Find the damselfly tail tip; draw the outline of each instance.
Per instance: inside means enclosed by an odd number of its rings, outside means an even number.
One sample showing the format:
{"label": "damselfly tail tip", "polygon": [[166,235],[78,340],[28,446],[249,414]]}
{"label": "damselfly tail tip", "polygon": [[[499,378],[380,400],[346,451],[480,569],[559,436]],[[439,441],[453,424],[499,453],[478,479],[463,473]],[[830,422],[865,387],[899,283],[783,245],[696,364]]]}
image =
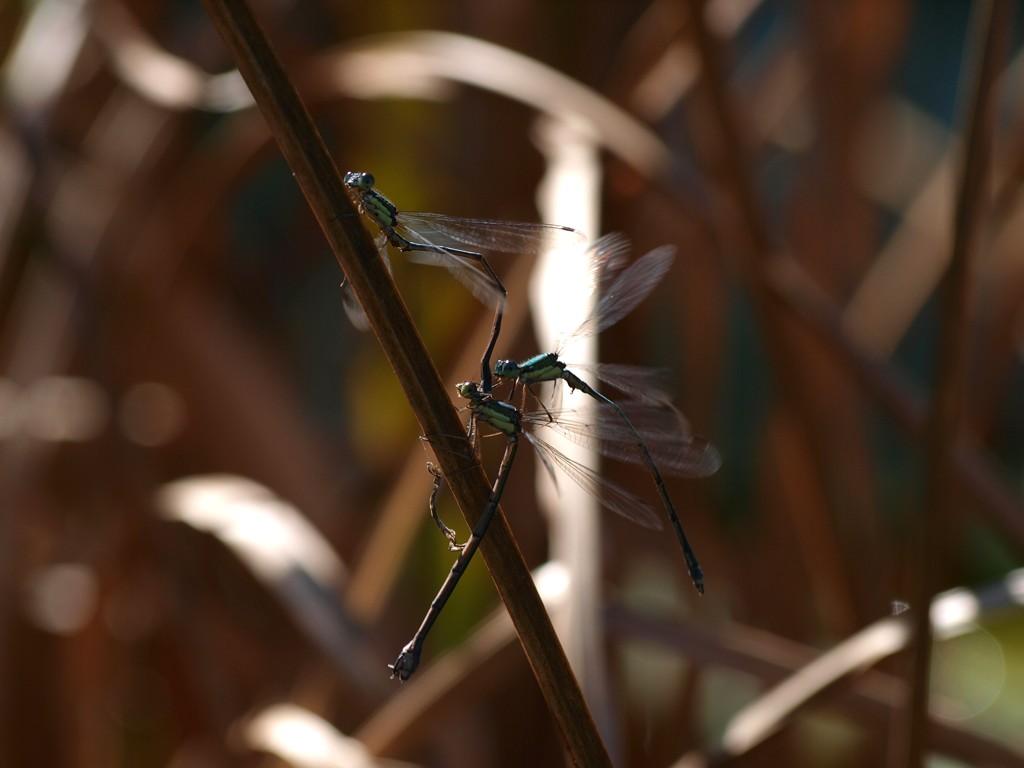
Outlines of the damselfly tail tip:
{"label": "damselfly tail tip", "polygon": [[699,595],[703,596],[705,592],[705,583],[702,570],[699,565],[695,564],[690,569],[691,579]]}
{"label": "damselfly tail tip", "polygon": [[387,666],[391,671],[391,679],[398,678],[400,682],[404,682],[408,680],[418,666],[419,657],[419,653],[404,648],[394,663]]}

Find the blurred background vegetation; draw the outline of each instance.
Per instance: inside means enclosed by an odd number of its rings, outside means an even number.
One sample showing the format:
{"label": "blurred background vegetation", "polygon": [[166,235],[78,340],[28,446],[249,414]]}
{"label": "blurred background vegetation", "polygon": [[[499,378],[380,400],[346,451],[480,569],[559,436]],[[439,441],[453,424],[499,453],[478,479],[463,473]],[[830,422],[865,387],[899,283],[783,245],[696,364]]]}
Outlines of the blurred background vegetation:
{"label": "blurred background vegetation", "polygon": [[[677,263],[650,300],[600,339],[602,359],[668,369],[676,404],[725,457],[714,479],[670,482],[709,581],[706,597],[693,594],[675,541],[606,516],[599,563],[607,685],[594,709],[617,765],[902,766],[913,675],[905,638],[846,670],[839,660],[787,708],[767,702],[768,729],[741,744],[738,725],[769,690],[870,626],[904,627],[936,591],[960,588],[932,648],[930,765],[1018,765],[1024,758],[1024,624],[1022,613],[1024,412],[1022,19],[1017,4],[920,0],[567,2],[256,1],[253,6],[343,170],[369,170],[401,209],[536,221],[545,128],[533,99],[552,117],[583,116],[600,151],[600,230],[626,232],[639,254],[665,242],[678,246]],[[415,420],[372,334],[356,332],[342,311],[339,268],[200,2],[39,0],[0,5],[0,366],[0,766],[564,765],[564,748],[480,562],[475,563],[428,642],[423,669],[400,687],[385,667],[411,635],[452,561],[425,515],[430,481]],[[446,384],[473,378],[491,315],[445,273],[395,259],[395,279]],[[548,534],[527,459],[518,462],[503,504],[530,565],[547,561]],[[530,258],[497,265],[512,295],[500,357],[536,353],[526,303]],[[462,45],[470,37],[547,65],[520,69]],[[608,466],[608,474],[639,493],[651,492],[644,473]],[[961,410],[945,423],[930,407],[947,395]],[[949,308],[958,290],[969,300],[959,319]],[[963,170],[971,157],[986,172],[972,182]]]}

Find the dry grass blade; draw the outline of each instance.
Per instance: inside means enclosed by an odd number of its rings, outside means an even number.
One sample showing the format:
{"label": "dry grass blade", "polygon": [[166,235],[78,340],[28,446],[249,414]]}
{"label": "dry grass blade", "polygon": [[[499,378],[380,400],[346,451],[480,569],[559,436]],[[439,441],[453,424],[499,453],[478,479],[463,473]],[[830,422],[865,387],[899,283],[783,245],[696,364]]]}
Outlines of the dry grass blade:
{"label": "dry grass blade", "polygon": [[[967,344],[969,329],[970,269],[978,249],[982,216],[988,201],[987,187],[992,139],[993,87],[1004,59],[1011,16],[1009,3],[984,1],[974,8],[973,35],[964,58],[973,54],[974,80],[965,82],[970,91],[963,162],[953,222],[953,242],[950,264],[940,287],[944,303],[935,389],[933,395],[927,451],[928,484],[912,548],[918,573],[917,604],[928,604],[939,587],[938,580],[949,555],[949,526],[957,489],[950,471],[965,409]],[[916,619],[911,680],[912,687],[905,759],[900,760],[901,765],[924,766],[928,743],[932,626],[925,612]]]}
{"label": "dry grass blade", "polygon": [[336,730],[331,724],[312,712],[295,705],[277,704],[266,708],[239,724],[238,733],[240,738],[249,748],[274,755],[295,768],[322,768],[327,765],[345,766],[349,768],[415,768],[412,764],[375,758],[363,743]]}
{"label": "dry grass blade", "polygon": [[422,95],[448,88],[453,83],[466,83],[529,104],[539,111],[557,118],[591,127],[596,138],[644,173],[654,175],[672,167],[674,158],[657,136],[644,125],[604,97],[557,71],[521,54],[484,41],[450,33],[430,32],[408,32],[366,38],[324,61],[310,76],[311,86],[321,88],[324,82],[335,81],[340,89],[365,97]]}
{"label": "dry grass blade", "polygon": [[[984,205],[989,143],[991,92],[999,69],[1009,23],[1008,4],[977,6],[976,40],[973,49],[977,57],[963,170],[954,224],[953,255],[947,276],[939,371],[929,426],[925,433],[929,480],[925,509],[928,518],[912,536],[916,567],[922,575],[917,604],[926,604],[936,590],[935,576],[946,563],[941,555],[948,520],[938,507],[948,505],[959,475],[966,475],[958,455],[960,419],[963,405],[969,264],[978,234],[977,226]],[[735,245],[765,331],[781,388],[810,435],[814,432],[806,404],[816,393],[806,390],[809,377],[796,375],[793,340],[782,322],[785,316],[807,305],[781,300],[778,261],[770,259],[773,251],[757,200],[736,113],[729,99],[719,46],[708,25],[706,2],[690,2],[690,21],[703,63],[702,73],[714,126],[714,137],[703,136],[709,175],[721,186],[730,203],[722,215],[736,219],[741,234]],[[930,631],[926,616],[918,620],[911,722],[907,724],[908,743],[899,764],[921,765],[927,742]],[[847,342],[843,346],[861,358],[857,368],[866,373],[865,359]]]}
{"label": "dry grass blade", "polygon": [[749,751],[781,726],[799,707],[804,706],[828,687],[856,671],[870,667],[903,647],[909,635],[907,621],[895,617],[889,617],[867,627],[833,648],[812,662],[802,666],[794,675],[738,712],[732,719],[722,738],[722,748],[729,756],[737,756]]}

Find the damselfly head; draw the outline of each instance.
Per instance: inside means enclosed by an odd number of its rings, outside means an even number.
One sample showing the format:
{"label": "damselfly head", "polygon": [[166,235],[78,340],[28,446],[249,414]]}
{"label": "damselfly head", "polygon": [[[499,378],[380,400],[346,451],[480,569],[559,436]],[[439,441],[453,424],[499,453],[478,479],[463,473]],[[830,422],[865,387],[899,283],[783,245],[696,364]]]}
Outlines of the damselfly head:
{"label": "damselfly head", "polygon": [[368,190],[373,188],[375,184],[375,179],[372,174],[364,172],[347,172],[343,180],[345,185],[364,190]]}
{"label": "damselfly head", "polygon": [[494,367],[494,376],[498,378],[515,378],[518,376],[520,367],[514,360],[498,360]]}
{"label": "damselfly head", "polygon": [[463,382],[456,385],[456,389],[460,396],[467,399],[473,399],[480,396],[479,385],[475,382]]}

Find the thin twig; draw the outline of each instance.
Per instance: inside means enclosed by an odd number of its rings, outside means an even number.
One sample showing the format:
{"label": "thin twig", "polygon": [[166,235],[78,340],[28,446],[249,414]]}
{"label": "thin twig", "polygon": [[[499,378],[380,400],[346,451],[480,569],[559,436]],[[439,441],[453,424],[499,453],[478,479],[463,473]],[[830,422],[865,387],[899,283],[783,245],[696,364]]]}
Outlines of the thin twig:
{"label": "thin twig", "polygon": [[[346,195],[336,168],[311,119],[244,0],[205,0],[205,5],[254,96],[346,276],[361,303],[425,433],[430,435],[452,492],[471,526],[489,501],[489,490],[480,466],[474,462],[458,416],[389,275]],[[560,728],[574,763],[589,766],[611,766],[610,760],[508,526],[499,512],[481,549],[499,593],[512,618],[540,688]]]}
{"label": "thin twig", "polygon": [[927,490],[915,533],[913,565],[917,568],[916,604],[922,608],[915,613],[910,706],[905,759],[898,759],[900,765],[923,766],[928,745],[929,717],[929,683],[931,659],[932,629],[928,605],[941,586],[939,582],[950,555],[948,530],[956,487],[952,478],[951,467],[964,412],[966,384],[965,365],[969,326],[970,266],[977,250],[980,221],[985,209],[992,136],[993,87],[1006,49],[1006,29],[1010,28],[1009,4],[1001,0],[977,5],[971,29],[973,34],[964,58],[973,55],[974,80],[968,84],[971,99],[966,127],[962,170],[954,212],[952,252],[949,267],[940,286],[943,309],[935,387],[930,416],[927,449]]}

